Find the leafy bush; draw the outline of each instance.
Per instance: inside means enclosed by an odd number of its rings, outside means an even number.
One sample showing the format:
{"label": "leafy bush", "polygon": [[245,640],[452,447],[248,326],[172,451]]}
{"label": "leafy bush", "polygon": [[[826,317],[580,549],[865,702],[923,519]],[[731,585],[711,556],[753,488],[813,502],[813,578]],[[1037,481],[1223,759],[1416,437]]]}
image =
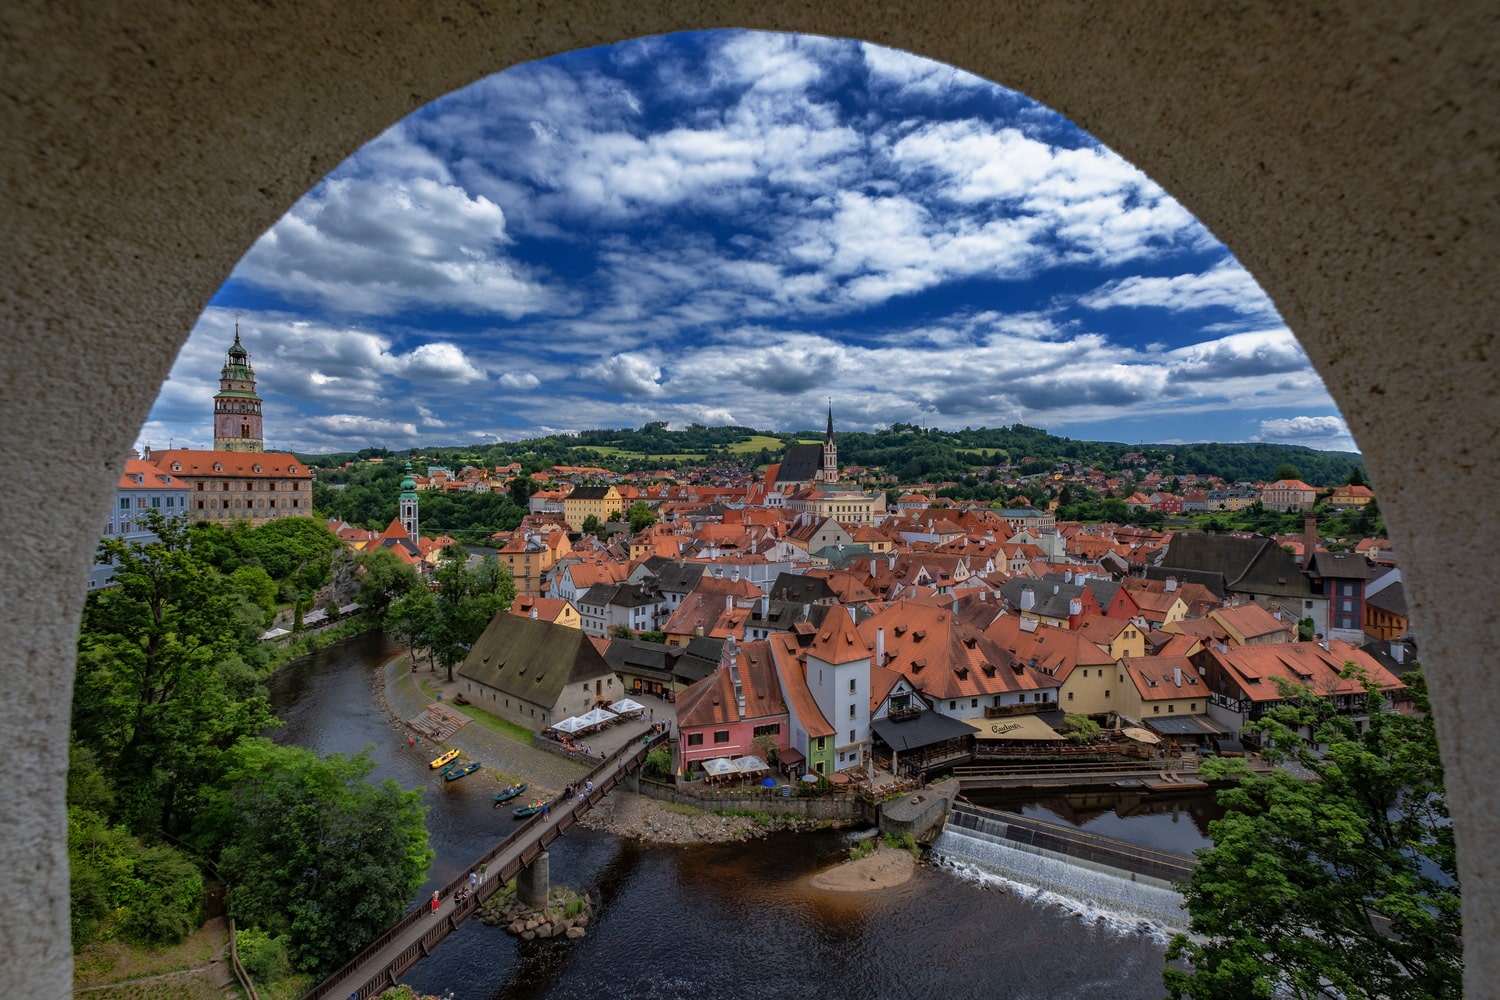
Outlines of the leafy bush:
{"label": "leafy bush", "polygon": [[148,847],[138,856],[134,869],[135,887],[131,893],[122,927],[123,935],[136,943],[155,946],[176,943],[201,925],[204,888],[201,872],[185,854],[166,846]]}
{"label": "leafy bush", "polygon": [[672,777],[672,752],[666,745],[650,751],[643,762],[643,771],[646,777],[667,780]]}
{"label": "leafy bush", "polygon": [[1101,733],[1101,725],[1084,715],[1079,713],[1064,713],[1063,731],[1071,742],[1080,744],[1092,742]]}
{"label": "leafy bush", "polygon": [[240,960],[253,982],[263,985],[281,980],[291,974],[290,961],[284,941],[280,938],[258,929],[242,928],[236,931],[236,947]]}

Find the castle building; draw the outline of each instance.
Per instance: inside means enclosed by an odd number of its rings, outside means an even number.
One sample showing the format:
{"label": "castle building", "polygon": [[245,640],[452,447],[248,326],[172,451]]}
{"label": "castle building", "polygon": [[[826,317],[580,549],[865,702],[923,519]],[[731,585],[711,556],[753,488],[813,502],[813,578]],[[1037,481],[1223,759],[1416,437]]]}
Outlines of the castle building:
{"label": "castle building", "polygon": [[311,471],[292,454],[264,451],[261,399],[256,393],[254,372],[237,330],[220,375],[220,391],[214,397],[214,450],[174,449],[147,453],[145,457],[154,467],[188,487],[187,515],[194,519],[222,523],[241,518],[257,523],[287,517],[312,516]]}

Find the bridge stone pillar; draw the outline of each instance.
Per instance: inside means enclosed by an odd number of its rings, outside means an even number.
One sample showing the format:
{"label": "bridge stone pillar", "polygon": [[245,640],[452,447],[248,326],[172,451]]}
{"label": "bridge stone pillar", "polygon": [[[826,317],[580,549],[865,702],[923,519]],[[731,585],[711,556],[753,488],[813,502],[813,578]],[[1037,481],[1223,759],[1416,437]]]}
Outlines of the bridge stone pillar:
{"label": "bridge stone pillar", "polygon": [[517,896],[524,905],[540,908],[546,905],[550,892],[550,854],[544,850],[532,863],[517,875]]}

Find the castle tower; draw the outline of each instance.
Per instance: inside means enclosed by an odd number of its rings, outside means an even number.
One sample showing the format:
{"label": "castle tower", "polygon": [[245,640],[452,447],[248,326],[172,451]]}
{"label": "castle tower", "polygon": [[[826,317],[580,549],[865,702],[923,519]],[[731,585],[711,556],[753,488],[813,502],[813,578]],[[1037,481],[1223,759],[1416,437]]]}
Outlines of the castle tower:
{"label": "castle tower", "polygon": [[821,480],[824,484],[835,484],[838,480],[839,472],[830,401],[827,428],[823,445],[823,458]]}
{"label": "castle tower", "polygon": [[241,345],[237,322],[235,338],[220,376],[220,391],[214,396],[214,451],[263,452],[262,400],[256,393],[254,372],[249,362],[248,351]]}
{"label": "castle tower", "polygon": [[399,499],[399,519],[404,529],[413,541],[418,540],[418,513],[419,505],[412,467],[408,460],[405,467],[405,474],[400,486],[401,491]]}

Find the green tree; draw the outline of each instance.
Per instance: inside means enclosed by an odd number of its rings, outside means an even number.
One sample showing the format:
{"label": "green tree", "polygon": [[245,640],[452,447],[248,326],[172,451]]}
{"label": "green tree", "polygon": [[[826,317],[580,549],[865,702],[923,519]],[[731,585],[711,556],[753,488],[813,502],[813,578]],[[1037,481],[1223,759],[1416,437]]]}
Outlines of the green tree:
{"label": "green tree", "polygon": [[1258,775],[1236,760],[1206,761],[1202,771],[1209,779],[1236,781],[1218,796],[1228,815],[1209,826],[1215,846],[1199,852],[1200,863],[1183,888],[1192,936],[1178,935],[1169,947],[1168,960],[1186,960],[1187,968],[1169,965],[1163,979],[1171,996],[1210,1000],[1287,996],[1422,1000],[1462,995],[1460,888],[1435,731],[1420,674],[1405,676],[1418,715],[1388,711],[1373,687],[1366,697],[1370,723],[1363,733],[1329,701],[1305,689],[1281,684],[1286,702],[1255,727],[1272,740],[1269,757],[1295,761],[1314,778],[1305,781],[1281,769]]}
{"label": "green tree", "polygon": [[416,571],[389,548],[378,548],[367,552],[360,553],[357,558],[359,581],[357,600],[368,613],[381,619],[393,602],[420,585]]}
{"label": "green tree", "polygon": [[526,476],[519,476],[512,479],[508,486],[508,493],[513,503],[523,510],[529,509],[529,499],[536,492],[538,483]]}
{"label": "green tree", "polygon": [[447,678],[451,683],[454,669],[495,616],[509,608],[515,597],[515,586],[508,570],[490,554],[470,568],[468,551],[461,546],[451,545],[442,552],[434,577],[438,589],[429,647],[434,657],[447,671]]}
{"label": "green tree", "polygon": [[406,642],[414,661],[419,651],[426,652],[430,658],[437,621],[437,603],[434,593],[425,586],[418,586],[391,603],[384,617],[384,627],[396,640]]}
{"label": "green tree", "polygon": [[637,501],[625,512],[629,522],[631,534],[636,534],[656,523],[657,518],[653,510],[643,501]]}
{"label": "green tree", "polygon": [[1368,486],[1362,467],[1356,465],[1352,466],[1346,480],[1346,484],[1354,486]]}
{"label": "green tree", "polygon": [[603,539],[605,533],[604,526],[595,515],[591,514],[586,516],[581,526],[581,532],[584,534],[591,534]]}
{"label": "green tree", "polygon": [[1276,469],[1272,477],[1273,480],[1301,480],[1301,473],[1298,467],[1289,463],[1283,462]]}
{"label": "green tree", "polygon": [[259,929],[286,942],[294,966],[319,975],[331,971],[403,914],[431,861],[420,791],[404,791],[390,778],[376,785],[367,780],[375,765],[367,750],[352,756],[330,754],[321,759],[309,751],[253,737],[238,744],[220,781],[205,791],[196,840],[207,850],[219,852],[219,868],[230,885],[229,910],[242,926]]}
{"label": "green tree", "polygon": [[117,586],[89,597],[80,634],[72,722],[78,741],[91,750],[116,789],[131,790],[117,805],[115,816],[137,832],[176,830],[180,796],[217,773],[217,758],[243,735],[259,732],[274,722],[262,687],[245,683],[245,656],[256,649],[260,614],[241,593],[198,558],[184,523],[147,514],[147,521],[159,540],[145,543],[108,539],[100,544],[100,558],[113,561]]}

